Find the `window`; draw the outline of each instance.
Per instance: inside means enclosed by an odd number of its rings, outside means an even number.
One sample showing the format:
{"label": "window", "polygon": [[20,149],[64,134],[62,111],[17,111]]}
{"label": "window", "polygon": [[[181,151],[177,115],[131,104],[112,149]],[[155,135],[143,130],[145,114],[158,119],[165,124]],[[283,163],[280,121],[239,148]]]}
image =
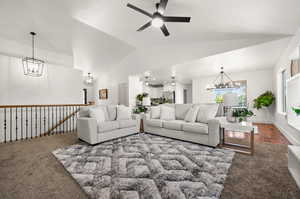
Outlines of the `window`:
{"label": "window", "polygon": [[237,94],[239,98],[239,106],[243,107],[247,106],[247,81],[245,80],[241,81],[235,81],[235,83],[239,83],[240,87],[238,88],[232,88],[220,89],[216,89],[214,90],[215,98],[216,103],[222,103],[223,101],[223,95],[227,93],[237,93]]}
{"label": "window", "polygon": [[281,88],[282,105],[282,110],[280,110],[284,113],[286,113],[286,107],[287,109],[286,104],[286,80],[287,76],[286,78],[287,74],[286,76],[286,70],[283,70],[281,73],[281,86],[282,90]]}

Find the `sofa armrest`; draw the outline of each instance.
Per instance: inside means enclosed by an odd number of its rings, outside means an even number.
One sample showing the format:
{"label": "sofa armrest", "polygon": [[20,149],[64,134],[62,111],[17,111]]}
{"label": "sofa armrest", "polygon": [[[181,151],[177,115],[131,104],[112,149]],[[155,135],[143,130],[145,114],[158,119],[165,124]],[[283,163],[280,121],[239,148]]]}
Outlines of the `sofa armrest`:
{"label": "sofa armrest", "polygon": [[213,146],[217,146],[219,144],[220,140],[220,124],[219,120],[215,119],[212,119],[208,120],[208,126],[209,140],[209,144]]}
{"label": "sofa armrest", "polygon": [[77,119],[77,125],[78,137],[83,140],[91,144],[96,144],[98,140],[97,133],[97,122],[95,118],[81,117]]}

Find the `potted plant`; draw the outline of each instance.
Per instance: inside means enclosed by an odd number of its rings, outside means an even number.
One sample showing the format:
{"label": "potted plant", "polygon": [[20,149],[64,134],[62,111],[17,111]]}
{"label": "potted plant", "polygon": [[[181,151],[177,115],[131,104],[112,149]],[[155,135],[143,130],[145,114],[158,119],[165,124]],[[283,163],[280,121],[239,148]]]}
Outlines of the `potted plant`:
{"label": "potted plant", "polygon": [[295,115],[300,116],[300,107],[292,107],[292,110],[297,114]]}
{"label": "potted plant", "polygon": [[237,118],[238,118],[239,123],[240,122],[245,121],[247,121],[247,118],[254,116],[254,113],[250,110],[246,108],[237,108],[239,109],[234,109],[232,112],[232,117]]}
{"label": "potted plant", "polygon": [[136,97],[136,106],[133,110],[133,113],[138,114],[142,113],[146,113],[148,110],[148,108],[147,107],[143,105],[143,99],[147,97],[148,97],[149,94],[147,93],[141,93],[143,94],[138,94]]}
{"label": "potted plant", "polygon": [[258,97],[255,100],[254,98],[254,103],[253,107],[257,109],[258,110],[264,107],[268,107],[272,105],[274,103],[275,99],[275,98],[274,94],[270,91],[266,91],[266,92],[262,94]]}

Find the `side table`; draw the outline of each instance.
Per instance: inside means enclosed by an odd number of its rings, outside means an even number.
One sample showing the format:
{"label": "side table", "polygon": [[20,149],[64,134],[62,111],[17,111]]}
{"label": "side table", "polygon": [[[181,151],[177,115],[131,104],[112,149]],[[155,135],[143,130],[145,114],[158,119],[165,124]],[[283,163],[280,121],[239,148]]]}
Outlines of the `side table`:
{"label": "side table", "polygon": [[[219,119],[220,123],[220,146],[223,148],[229,148],[237,152],[243,153],[244,154],[253,155],[254,153],[254,134],[255,126],[251,123],[253,122],[242,122],[232,123],[227,121],[225,117],[222,117]],[[237,144],[233,143],[226,142],[225,137],[225,132],[226,130],[236,132],[250,133],[250,146]]]}
{"label": "side table", "polygon": [[141,114],[136,114],[135,119],[137,120],[139,128],[139,133],[144,133],[144,120],[146,117],[144,113],[139,113]]}

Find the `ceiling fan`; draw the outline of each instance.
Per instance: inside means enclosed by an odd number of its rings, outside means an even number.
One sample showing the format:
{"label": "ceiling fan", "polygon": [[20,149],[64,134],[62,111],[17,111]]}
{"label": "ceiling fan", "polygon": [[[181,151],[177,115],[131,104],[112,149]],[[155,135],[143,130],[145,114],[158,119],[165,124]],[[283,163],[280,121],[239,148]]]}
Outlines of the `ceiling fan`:
{"label": "ceiling fan", "polygon": [[156,6],[156,11],[152,14],[133,5],[129,3],[127,4],[127,8],[128,7],[151,18],[151,20],[147,23],[139,28],[137,31],[142,31],[151,26],[151,25],[157,28],[160,28],[163,33],[165,36],[169,36],[170,34],[165,24],[165,22],[174,22],[189,23],[191,17],[187,17],[169,16],[164,16],[164,12],[166,8],[168,1],[169,0],[160,0],[160,3],[157,3]]}

